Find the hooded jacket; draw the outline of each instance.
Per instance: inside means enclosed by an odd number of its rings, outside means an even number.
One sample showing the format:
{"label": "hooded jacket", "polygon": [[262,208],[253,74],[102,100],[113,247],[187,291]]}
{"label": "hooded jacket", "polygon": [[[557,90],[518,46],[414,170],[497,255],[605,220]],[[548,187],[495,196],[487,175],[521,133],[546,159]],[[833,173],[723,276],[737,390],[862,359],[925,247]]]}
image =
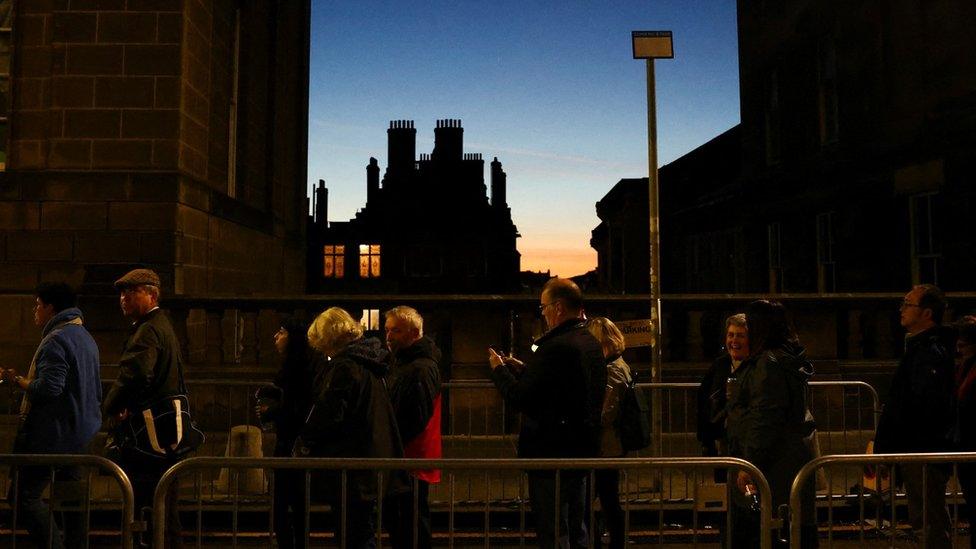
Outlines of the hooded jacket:
{"label": "hooded jacket", "polygon": [[23,453],[85,453],[90,442],[101,426],[100,404],[102,396],[99,353],[96,343],[83,325],[69,323],[76,319],[83,319],[79,308],[69,308],[59,312],[47,322],[42,331],[42,342],[37,351],[35,365],[35,376],[28,386],[25,396],[30,401],[30,408],[21,427],[22,436],[17,451]]}
{"label": "hooded jacket", "polygon": [[794,478],[802,466],[814,457],[810,437],[815,433],[815,424],[808,408],[808,381],[813,373],[813,367],[807,359],[803,348],[797,344],[788,343],[779,348],[765,351],[746,360],[737,370],[728,405],[728,436],[731,455],[742,458],[755,464],[766,477],[771,487],[774,507],[788,502],[790,489]]}
{"label": "hooded jacket", "polygon": [[876,433],[874,448],[875,453],[907,453],[947,451],[950,447],[949,436],[953,420],[952,399],[955,335],[950,327],[936,326],[913,336],[906,336],[904,354],[897,366]]}
{"label": "hooded jacket", "polygon": [[395,411],[398,427],[403,443],[407,445],[425,431],[431,418],[434,414],[435,401],[440,393],[440,376],[439,365],[442,355],[434,342],[429,337],[423,337],[411,345],[395,353],[393,367],[388,379],[391,401]]}
{"label": "hooded jacket", "polygon": [[[295,444],[296,457],[399,458],[403,453],[394,413],[383,378],[388,372],[388,353],[377,338],[361,338],[350,343],[334,356],[317,380],[315,402]],[[375,499],[377,490],[375,471],[351,471],[349,475],[349,494],[363,500]],[[332,484],[338,475],[324,475],[328,491],[338,494],[338,487]]]}

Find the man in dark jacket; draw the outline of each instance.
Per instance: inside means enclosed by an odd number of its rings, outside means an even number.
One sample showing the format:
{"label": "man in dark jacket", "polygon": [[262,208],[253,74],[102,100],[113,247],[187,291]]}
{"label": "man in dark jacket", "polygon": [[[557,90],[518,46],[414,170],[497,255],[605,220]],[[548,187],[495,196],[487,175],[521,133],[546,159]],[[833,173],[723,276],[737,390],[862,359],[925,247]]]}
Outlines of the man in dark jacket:
{"label": "man in dark jacket", "polygon": [[[35,326],[42,327],[42,337],[26,377],[18,376],[14,370],[4,372],[4,378],[25,392],[20,411],[22,422],[15,442],[14,453],[43,454],[87,453],[92,439],[101,426],[100,400],[102,395],[99,372],[100,368],[98,347],[82,323],[82,312],[75,307],[75,293],[65,283],[43,283],[37,288],[34,315]],[[49,509],[41,496],[52,479],[50,467],[21,467],[16,478],[16,495],[18,499],[18,511],[37,547],[83,547],[87,536],[87,524],[83,513],[64,513],[65,534],[63,543],[58,525],[52,524]],[[61,481],[80,481],[82,477],[79,467],[62,467],[55,470],[55,493]]]}
{"label": "man in dark jacket", "polygon": [[[115,286],[120,293],[120,304],[123,314],[132,324],[130,334],[126,341],[118,363],[119,373],[103,402],[103,413],[114,423],[142,421],[142,411],[169,396],[179,394],[181,387],[181,361],[179,343],[169,320],[159,308],[160,278],[154,271],[147,269],[134,269],[116,281]],[[177,461],[130,452],[120,458],[120,464],[132,481],[137,512],[144,507],[151,507],[155,488],[163,473]],[[167,499],[167,541],[177,547],[182,547],[175,485]]]}
{"label": "man in dark jacket", "polygon": [[[511,357],[504,357],[489,348],[489,362],[492,368],[491,377],[505,400],[523,414],[518,453],[523,458],[582,458],[598,456],[601,430],[601,414],[607,376],[601,345],[583,325],[583,294],[571,280],[555,278],[543,287],[539,309],[549,328],[548,332],[536,341],[537,350],[525,363]],[[585,476],[578,473],[563,474],[560,481],[560,495],[555,493],[555,475],[551,472],[529,472],[529,489],[532,508],[536,516],[536,526],[539,548],[554,548],[559,536],[554,528],[558,508],[560,527],[568,532],[571,547],[586,547],[588,539],[584,522],[585,496]]]}
{"label": "man in dark jacket", "polygon": [[[393,367],[388,378],[388,386],[406,458],[438,459],[442,456],[441,439],[440,351],[431,339],[423,335],[423,319],[415,309],[400,305],[386,312],[384,325],[387,345],[393,356]],[[395,498],[389,498],[384,515],[388,520],[392,546],[396,549],[415,547],[419,549],[429,548],[431,540],[430,515],[428,500],[429,485],[440,481],[440,470],[427,469],[410,471],[416,485],[417,514],[414,518],[414,490]]]}
{"label": "man in dark jacket", "polygon": [[[900,324],[906,331],[904,354],[896,369],[875,437],[874,452],[879,453],[907,453],[944,452],[950,449],[949,433],[953,422],[952,399],[955,336],[952,330],[941,325],[946,305],[944,294],[934,285],[920,285],[913,288],[905,297],[901,305]],[[906,465],[899,468],[905,485],[911,523],[917,534],[924,535],[927,548],[950,548],[949,517],[945,504],[946,470],[930,465],[923,481],[922,465]],[[927,530],[922,533],[923,519]],[[925,505],[923,516],[923,496]]]}

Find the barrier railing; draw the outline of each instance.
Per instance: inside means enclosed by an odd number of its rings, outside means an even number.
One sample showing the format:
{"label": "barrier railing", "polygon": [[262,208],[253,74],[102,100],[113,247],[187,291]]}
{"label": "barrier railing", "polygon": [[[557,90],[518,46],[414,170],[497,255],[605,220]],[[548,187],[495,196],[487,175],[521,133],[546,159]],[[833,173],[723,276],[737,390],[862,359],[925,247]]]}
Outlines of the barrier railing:
{"label": "barrier railing", "polygon": [[[509,538],[514,534],[490,504],[495,474],[509,472],[519,475],[521,492],[525,485],[523,477],[525,471],[546,471],[555,473],[557,494],[560,480],[567,470],[586,471],[591,484],[596,470],[616,469],[623,473],[622,485],[625,493],[629,484],[626,478],[630,471],[658,471],[663,474],[693,472],[700,480],[710,476],[715,469],[743,470],[750,474],[757,487],[760,505],[759,516],[761,549],[770,549],[772,521],[771,497],[768,482],[754,465],[736,458],[686,458],[543,460],[516,459],[494,460],[476,459],[454,460],[377,459],[269,458],[227,458],[199,457],[185,460],[172,467],[163,475],[155,491],[153,508],[154,546],[163,548],[165,540],[166,493],[185,475],[196,473],[192,486],[201,486],[204,472],[211,474],[218,469],[232,470],[238,482],[249,471],[270,471],[270,482],[274,483],[275,473],[284,470],[299,470],[304,472],[304,484],[306,488],[305,525],[311,525],[310,503],[316,498],[309,494],[312,471],[336,471],[341,475],[339,498],[346,499],[348,475],[353,471],[368,471],[376,474],[380,485],[383,477],[397,471],[433,468],[441,469],[446,490],[451,494],[447,509],[447,528],[435,529],[435,535],[447,535],[449,547],[454,547],[455,539],[465,538],[464,531],[458,529],[456,518],[460,502],[455,501],[455,477],[458,472],[477,471],[484,477],[484,495],[479,511],[483,521],[475,535],[483,539],[484,547],[489,547],[492,539]],[[257,520],[240,521],[244,494],[236,490],[230,503],[231,519],[230,545],[236,547],[239,539],[266,535],[270,538],[274,516],[269,517],[267,529],[259,530],[242,526],[264,524]],[[520,546],[524,546],[527,537],[526,496],[521,493],[516,503],[519,517],[517,531]],[[655,511],[657,518],[656,533],[663,537],[666,494],[662,492],[655,502],[650,502],[644,510]],[[629,538],[634,528],[630,499],[624,495],[622,499],[625,516],[625,533]],[[196,536],[199,544],[203,536],[203,509],[198,496]],[[598,534],[593,529],[595,509],[591,498],[589,506],[590,544]],[[699,541],[697,509],[693,515],[691,535],[695,546]],[[376,539],[382,544],[382,516],[376,520]],[[325,535],[306,526],[305,537]],[[343,507],[340,520],[344,522],[347,516]],[[383,507],[381,498],[377,507],[382,514]],[[267,512],[273,514],[273,503]],[[492,519],[500,523],[493,526]]]}
{"label": "barrier railing", "polygon": [[[42,455],[28,454],[0,454],[0,466],[9,467],[11,481],[16,488],[24,468],[47,468],[54,482],[49,484],[50,495],[47,514],[48,532],[48,539],[51,539],[54,512],[82,513],[81,533],[84,537],[83,546],[88,547],[88,528],[90,524],[93,495],[92,480],[99,478],[93,476],[92,470],[96,469],[111,476],[121,492],[121,548],[131,549],[133,545],[133,529],[135,517],[133,487],[128,477],[118,465],[102,457],[87,455],[46,454]],[[56,471],[66,467],[75,467],[87,469],[71,489],[63,489],[69,492],[68,497],[58,497],[59,483]],[[11,547],[15,547],[18,530],[18,515],[20,511],[19,490],[14,488],[10,492],[11,517],[10,526]],[[77,509],[55,511],[55,507],[68,507],[77,505]],[[72,500],[72,505],[63,504],[68,500]],[[57,500],[64,500],[61,504],[56,505]]]}
{"label": "barrier railing", "polygon": [[[904,494],[897,493],[897,487],[901,479],[893,466],[917,465],[921,467],[921,478],[923,533],[928,529],[927,496],[927,485],[930,477],[927,468],[947,463],[952,466],[952,475],[946,475],[948,496],[958,496],[958,485],[953,487],[951,478],[958,479],[958,463],[976,463],[976,453],[923,453],[919,454],[887,454],[827,455],[810,461],[798,473],[792,485],[789,506],[791,547],[800,548],[802,519],[801,508],[801,493],[805,484],[822,468],[827,478],[826,499],[828,503],[827,530],[828,548],[833,544],[834,530],[838,510],[834,504],[830,467],[843,467],[847,470],[854,469],[861,472],[866,467],[874,467],[875,489],[868,490],[863,487],[855,495],[857,506],[857,538],[863,543],[867,532],[887,533],[891,547],[895,547],[898,518],[897,507]],[[951,526],[953,539],[958,536],[958,500]],[[874,517],[867,517],[866,505],[873,507]],[[890,508],[890,514],[883,516],[886,507]],[[850,515],[852,511],[849,504],[845,510]],[[889,527],[885,528],[885,519],[890,519]],[[921,542],[926,545],[924,533]],[[970,530],[976,525],[970,524]]]}

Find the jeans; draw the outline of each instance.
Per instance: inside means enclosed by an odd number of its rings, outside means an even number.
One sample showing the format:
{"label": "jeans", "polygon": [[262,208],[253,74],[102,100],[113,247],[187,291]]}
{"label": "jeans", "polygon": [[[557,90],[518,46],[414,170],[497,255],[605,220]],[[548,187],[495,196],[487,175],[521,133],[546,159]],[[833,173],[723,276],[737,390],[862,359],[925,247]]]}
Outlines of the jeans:
{"label": "jeans", "polygon": [[[535,516],[538,547],[542,549],[556,549],[557,539],[568,535],[569,548],[588,548],[588,536],[584,520],[585,510],[586,478],[580,474],[560,474],[560,490],[557,503],[555,472],[533,471],[528,473],[528,485],[531,508]],[[559,522],[558,537],[556,532],[557,509]]]}
{"label": "jeans", "polygon": [[[52,468],[46,466],[20,467],[12,493],[16,493],[18,513],[34,544],[40,548],[62,549],[66,547],[70,549],[86,547],[88,533],[86,516],[82,511],[60,512],[64,529],[64,539],[56,522],[52,520],[54,514],[42,498],[42,494],[52,480]],[[79,482],[82,478],[81,468],[72,466],[54,468],[54,484],[51,495],[57,496],[59,482]],[[82,505],[84,501],[71,501],[68,503]]]}
{"label": "jeans", "polygon": [[275,472],[275,479],[273,499],[274,527],[275,534],[279,549],[304,549],[308,543],[306,536],[306,513],[305,470],[282,469]]}
{"label": "jeans", "polygon": [[900,467],[908,502],[909,520],[913,529],[917,535],[924,536],[926,549],[947,549],[951,548],[950,531],[950,521],[945,499],[945,492],[947,481],[947,473],[938,465],[929,465],[924,467],[925,472],[923,476],[923,466],[906,464]]}
{"label": "jeans", "polygon": [[[609,549],[624,549],[624,534],[625,526],[624,513],[620,504],[619,491],[620,470],[616,469],[600,469],[595,471],[595,492],[600,501],[600,505],[610,540]],[[600,543],[599,532],[597,532],[597,547]]]}

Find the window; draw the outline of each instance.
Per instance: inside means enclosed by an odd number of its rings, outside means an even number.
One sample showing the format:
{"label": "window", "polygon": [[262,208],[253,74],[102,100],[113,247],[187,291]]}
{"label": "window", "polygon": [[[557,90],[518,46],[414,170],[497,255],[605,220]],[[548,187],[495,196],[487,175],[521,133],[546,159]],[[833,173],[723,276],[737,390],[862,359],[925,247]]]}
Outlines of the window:
{"label": "window", "polygon": [[345,249],[344,245],[331,245],[324,245],[323,252],[323,276],[326,278],[344,278],[344,259]]}
{"label": "window", "polygon": [[939,207],[939,193],[925,193],[910,197],[911,255],[912,280],[914,284],[930,283],[938,285],[940,265],[942,260],[942,255],[937,246],[938,239],[937,228],[933,211]]}
{"label": "window", "polygon": [[365,331],[376,331],[380,329],[380,309],[364,309],[360,321],[361,325]]}
{"label": "window", "polygon": [[837,84],[836,53],[833,40],[825,37],[818,45],[817,58],[819,129],[821,147],[838,141],[839,127]]}
{"label": "window", "polygon": [[834,244],[834,236],[833,227],[834,211],[818,214],[816,221],[817,225],[817,250],[818,272],[818,292],[823,293],[836,292],[836,272],[833,252]]}
{"label": "window", "polygon": [[780,129],[781,125],[779,84],[778,79],[778,72],[774,70],[769,76],[767,83],[766,95],[765,124],[766,164],[771,166],[779,163],[781,158],[781,142]]}
{"label": "window", "polygon": [[359,254],[360,262],[359,264],[360,278],[379,278],[381,273],[380,266],[380,250],[381,246],[378,244],[364,244],[359,246]]}
{"label": "window", "polygon": [[0,0],[0,172],[5,171],[7,162],[7,150],[9,131],[9,123],[10,73],[12,41],[13,34],[11,33],[13,17],[11,0]]}
{"label": "window", "polygon": [[768,232],[768,252],[769,274],[769,293],[779,293],[783,291],[783,272],[781,260],[780,227],[780,223],[772,223],[767,226]]}

